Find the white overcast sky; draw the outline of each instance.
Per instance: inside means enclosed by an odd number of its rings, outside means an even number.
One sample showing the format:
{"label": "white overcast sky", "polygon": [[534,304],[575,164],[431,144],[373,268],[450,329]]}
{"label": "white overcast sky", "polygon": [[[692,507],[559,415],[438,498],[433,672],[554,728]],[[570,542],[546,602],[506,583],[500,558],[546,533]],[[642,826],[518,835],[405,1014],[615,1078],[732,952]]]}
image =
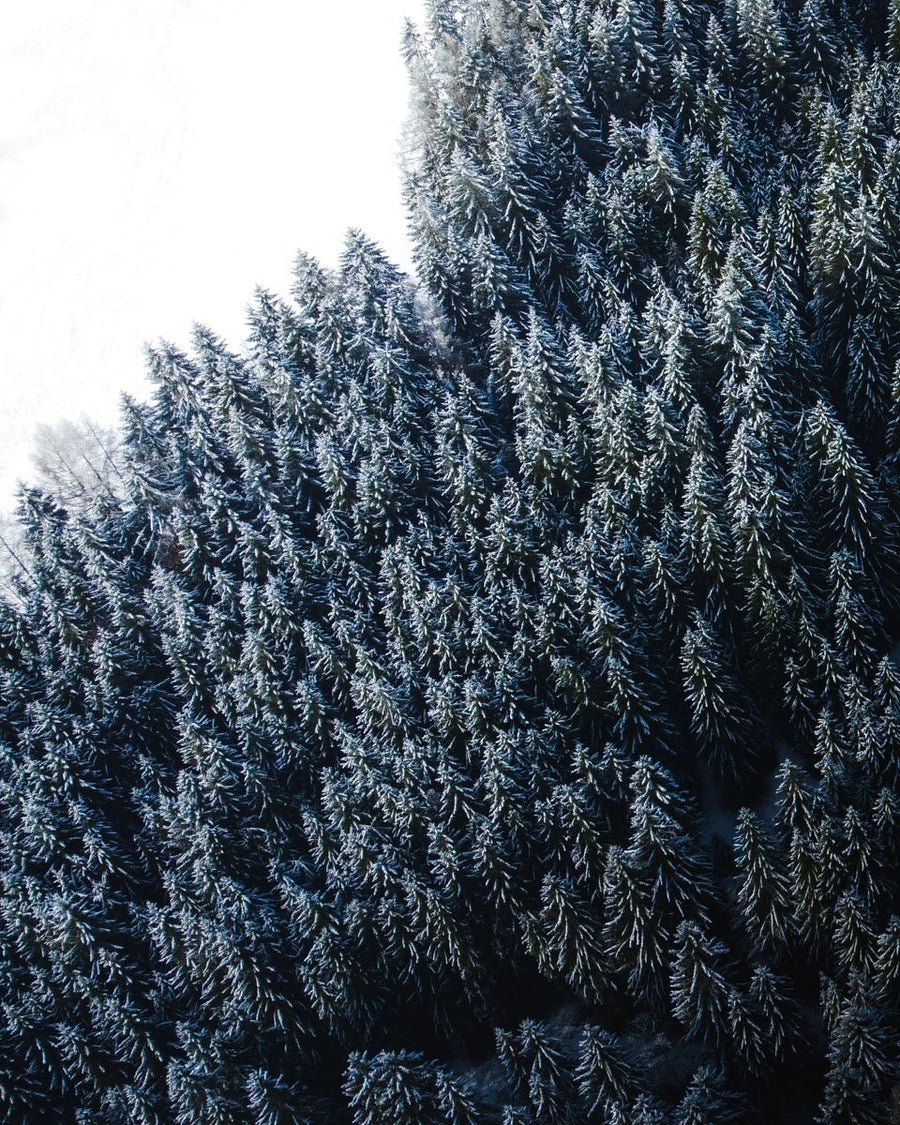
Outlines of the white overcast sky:
{"label": "white overcast sky", "polygon": [[257,284],[286,295],[294,253],[302,248],[335,265],[348,227],[361,227],[404,265],[409,258],[397,160],[408,106],[407,80],[399,52],[404,16],[422,22],[422,0],[59,0],[34,0],[5,6],[0,65],[0,509],[8,507],[16,478],[29,476],[31,439],[35,425],[87,414],[100,421],[116,421],[121,390],[146,398],[142,346],[161,337],[187,347],[193,321],[205,323],[236,347],[243,342],[246,307]]}

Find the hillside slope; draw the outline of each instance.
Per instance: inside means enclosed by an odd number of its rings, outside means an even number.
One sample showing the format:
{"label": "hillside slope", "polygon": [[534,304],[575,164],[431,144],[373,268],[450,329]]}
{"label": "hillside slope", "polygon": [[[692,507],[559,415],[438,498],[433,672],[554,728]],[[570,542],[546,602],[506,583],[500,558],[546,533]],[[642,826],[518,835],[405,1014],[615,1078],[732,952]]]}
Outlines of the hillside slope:
{"label": "hillside slope", "polygon": [[821,1],[435,0],[429,26],[405,44],[417,102],[407,196],[417,248],[416,286],[356,232],[334,273],[301,256],[290,301],[256,295],[248,359],[198,327],[190,355],[170,347],[153,353],[154,401],[124,405],[126,497],[66,508],[49,494],[21,497],[30,554],[19,605],[0,606],[0,1108],[11,1123],[464,1125],[717,1124],[757,1119],[848,1125],[887,1119],[900,1039],[900,673],[889,655],[900,634],[900,135],[900,6]]}

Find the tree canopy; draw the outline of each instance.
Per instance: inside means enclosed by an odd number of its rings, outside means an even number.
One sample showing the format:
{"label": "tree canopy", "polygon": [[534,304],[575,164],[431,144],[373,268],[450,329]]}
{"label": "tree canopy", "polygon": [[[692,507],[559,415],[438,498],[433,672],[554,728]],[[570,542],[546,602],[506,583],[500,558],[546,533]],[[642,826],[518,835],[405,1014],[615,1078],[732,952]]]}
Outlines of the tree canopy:
{"label": "tree canopy", "polygon": [[405,37],[415,105],[406,196],[415,247],[415,277],[407,277],[358,231],[333,271],[301,254],[290,299],[256,293],[246,355],[199,326],[188,351],[167,344],[150,352],[151,402],[124,401],[114,488],[21,492],[27,567],[0,618],[0,1117],[24,1125],[420,1125],[690,1125],[752,1121],[854,1125],[884,1120],[898,1092],[900,1015],[900,462],[900,4],[847,0],[433,0],[427,25]]}

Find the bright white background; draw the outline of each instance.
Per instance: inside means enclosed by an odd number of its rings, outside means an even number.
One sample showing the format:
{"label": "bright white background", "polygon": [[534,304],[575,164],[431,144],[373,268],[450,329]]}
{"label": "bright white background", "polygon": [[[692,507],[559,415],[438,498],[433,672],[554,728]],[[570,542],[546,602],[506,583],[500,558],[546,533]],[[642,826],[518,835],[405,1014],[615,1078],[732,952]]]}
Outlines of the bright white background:
{"label": "bright white background", "polygon": [[86,413],[98,421],[115,421],[121,390],[146,398],[142,344],[163,338],[187,347],[192,322],[205,323],[235,347],[244,340],[245,309],[257,284],[286,295],[295,252],[303,248],[335,266],[347,227],[360,227],[405,265],[409,256],[398,166],[402,127],[408,111],[407,81],[400,53],[404,15],[421,22],[424,0],[54,0],[5,7],[0,66],[0,509],[8,507],[16,478],[28,476],[33,426]]}

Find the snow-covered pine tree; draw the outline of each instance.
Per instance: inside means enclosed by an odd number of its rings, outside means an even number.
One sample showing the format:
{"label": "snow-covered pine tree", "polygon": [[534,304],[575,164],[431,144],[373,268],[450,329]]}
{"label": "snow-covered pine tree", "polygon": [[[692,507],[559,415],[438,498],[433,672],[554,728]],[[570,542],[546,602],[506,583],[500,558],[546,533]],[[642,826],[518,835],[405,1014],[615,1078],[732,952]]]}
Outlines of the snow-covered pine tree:
{"label": "snow-covered pine tree", "polygon": [[765,1117],[791,1124],[879,1120],[898,1081],[898,739],[900,339],[896,275],[900,251],[900,19],[895,1],[430,0],[427,21],[404,42],[415,91],[406,189],[417,274],[408,278],[358,231],[333,270],[300,255],[290,300],[256,294],[244,353],[198,328],[189,354],[166,344],[149,353],[153,401],[124,404],[119,487],[93,497],[26,491],[19,505],[28,567],[0,623],[0,1117],[26,1125],[337,1122],[717,1122]]}

